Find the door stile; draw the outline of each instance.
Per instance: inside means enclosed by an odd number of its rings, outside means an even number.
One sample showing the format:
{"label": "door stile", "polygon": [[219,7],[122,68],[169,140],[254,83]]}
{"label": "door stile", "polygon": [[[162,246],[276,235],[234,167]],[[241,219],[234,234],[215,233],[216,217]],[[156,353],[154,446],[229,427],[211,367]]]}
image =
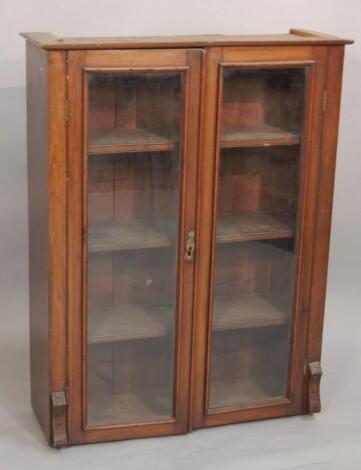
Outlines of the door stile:
{"label": "door stile", "polygon": [[197,234],[198,246],[202,248],[197,251],[197,256],[194,309],[196,313],[194,320],[194,327],[192,373],[192,427],[197,428],[203,426],[204,408],[204,396],[206,384],[206,373],[205,368],[206,360],[206,350],[207,332],[209,328],[208,320],[210,277],[209,261],[212,254],[212,230],[213,222],[211,196],[213,192],[215,176],[214,157],[216,150],[216,138],[218,73],[217,66],[222,56],[222,48],[210,48],[206,50],[203,66],[201,108],[200,147],[198,170],[197,199]]}
{"label": "door stile", "polygon": [[87,366],[88,360],[88,348],[87,344],[88,332],[88,323],[87,319],[88,305],[88,221],[89,217],[88,212],[89,208],[88,193],[88,180],[89,170],[87,145],[88,139],[89,115],[89,94],[88,73],[83,69],[82,78],[82,88],[83,92],[82,103],[83,114],[82,115],[82,163],[82,253],[82,313],[81,317],[82,345],[82,362],[81,366],[82,376],[82,429],[86,429],[88,418],[88,396],[87,392],[88,376],[88,370]]}
{"label": "door stile", "polygon": [[[324,118],[319,131],[322,135],[321,151],[322,157],[319,170],[317,209],[317,223],[314,233],[314,252],[312,270],[312,279],[310,285],[309,315],[306,356],[307,362],[321,362],[321,351],[325,301],[327,282],[327,273],[333,196],[336,160],[341,93],[343,64],[344,60],[344,46],[333,46],[327,48],[327,68],[325,72],[324,103]],[[304,410],[312,412],[308,389],[310,377],[305,376],[304,384],[305,388],[304,395]],[[316,404],[316,411],[320,411],[320,404],[319,389],[317,389]]]}
{"label": "door stile", "polygon": [[210,353],[212,345],[212,330],[211,326],[212,314],[212,301],[214,293],[215,263],[216,229],[216,218],[218,203],[219,184],[220,160],[220,153],[221,115],[224,82],[223,77],[223,63],[221,62],[218,66],[218,79],[217,102],[216,111],[217,115],[215,133],[215,156],[213,180],[213,191],[212,204],[213,210],[211,232],[211,248],[212,246],[210,262],[211,266],[210,273],[208,298],[209,298],[208,308],[207,337],[206,343],[207,347],[205,374],[205,384],[204,397],[203,412],[206,416],[207,414],[209,399],[210,367],[211,357]]}
{"label": "door stile", "polygon": [[68,178],[68,286],[68,369],[69,373],[68,396],[68,424],[69,442],[82,442],[82,374],[78,375],[82,368],[82,333],[82,317],[80,313],[82,309],[82,235],[82,164],[83,160],[82,147],[83,138],[82,127],[82,120],[79,116],[79,100],[82,106],[82,85],[79,53],[68,54],[67,61],[68,73],[67,77],[68,91]]}
{"label": "door stile", "polygon": [[307,93],[305,137],[303,151],[303,167],[301,172],[300,203],[297,226],[298,240],[298,253],[296,261],[296,277],[294,303],[294,317],[292,330],[291,357],[289,375],[290,414],[298,414],[305,411],[303,405],[303,384],[305,372],[307,329],[310,313],[310,295],[312,271],[312,264],[315,250],[314,239],[314,234],[316,226],[316,216],[317,186],[319,178],[320,163],[322,157],[320,131],[323,121],[323,100],[325,85],[325,74],[327,55],[326,49],[320,49],[320,57],[310,68],[310,76]]}

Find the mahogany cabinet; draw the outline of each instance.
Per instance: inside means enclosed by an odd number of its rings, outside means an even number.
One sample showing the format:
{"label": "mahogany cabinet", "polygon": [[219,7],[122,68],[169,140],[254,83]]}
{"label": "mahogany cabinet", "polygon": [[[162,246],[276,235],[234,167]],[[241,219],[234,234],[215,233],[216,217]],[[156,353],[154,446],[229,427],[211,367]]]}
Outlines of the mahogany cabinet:
{"label": "mahogany cabinet", "polygon": [[27,40],[27,70],[31,349],[31,391],[33,408],[52,446],[184,433],[201,427],[307,413],[319,412],[320,356],[344,46],[352,41],[301,30],[291,30],[289,34],[258,36],[210,36],[147,38],[61,38],[45,33],[24,33]]}

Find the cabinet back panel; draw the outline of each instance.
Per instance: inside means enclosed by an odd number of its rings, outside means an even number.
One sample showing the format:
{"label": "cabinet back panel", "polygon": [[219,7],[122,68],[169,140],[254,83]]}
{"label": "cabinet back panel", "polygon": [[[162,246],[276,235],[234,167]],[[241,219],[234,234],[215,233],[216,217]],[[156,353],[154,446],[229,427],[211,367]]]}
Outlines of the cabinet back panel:
{"label": "cabinet back panel", "polygon": [[266,123],[286,129],[300,129],[303,121],[304,88],[305,80],[303,70],[295,69],[261,69],[253,70],[230,68],[225,71],[225,83],[223,97],[222,113],[221,117],[224,129],[233,128],[239,128],[243,126],[261,125]]}
{"label": "cabinet back panel", "polygon": [[261,211],[269,213],[282,213],[292,215],[294,219],[297,206],[297,198],[299,183],[299,166],[298,157],[300,150],[299,145],[289,147],[279,147],[255,149],[223,149],[221,156],[221,165],[219,178],[218,207],[218,212]]}
{"label": "cabinet back panel", "polygon": [[180,92],[181,92],[179,76],[175,73],[163,74],[160,81],[158,75],[150,73],[139,74],[105,74],[89,80],[89,131],[90,135],[100,130],[111,130],[116,128],[131,129],[137,128],[156,129],[166,133],[173,133],[177,130],[181,108]]}

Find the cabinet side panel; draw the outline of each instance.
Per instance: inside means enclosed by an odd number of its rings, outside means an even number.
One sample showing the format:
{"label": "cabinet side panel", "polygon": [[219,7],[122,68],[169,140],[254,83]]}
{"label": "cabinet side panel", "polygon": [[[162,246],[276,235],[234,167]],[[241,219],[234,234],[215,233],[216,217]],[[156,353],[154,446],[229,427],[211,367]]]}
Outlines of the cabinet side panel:
{"label": "cabinet side panel", "polygon": [[47,151],[48,147],[47,64],[47,52],[29,43],[27,47],[27,142],[28,164],[29,256],[30,325],[30,357],[31,379],[31,400],[32,406],[48,438],[50,434],[49,425],[49,344],[48,327],[49,321],[48,302],[48,172]]}
{"label": "cabinet side panel", "polygon": [[326,289],[331,220],[336,159],[341,92],[344,51],[344,46],[329,47],[328,58],[327,83],[327,106],[323,123],[321,160],[317,215],[317,224],[315,238],[310,309],[310,314],[308,334],[307,359],[311,362],[320,361],[321,353],[324,312]]}

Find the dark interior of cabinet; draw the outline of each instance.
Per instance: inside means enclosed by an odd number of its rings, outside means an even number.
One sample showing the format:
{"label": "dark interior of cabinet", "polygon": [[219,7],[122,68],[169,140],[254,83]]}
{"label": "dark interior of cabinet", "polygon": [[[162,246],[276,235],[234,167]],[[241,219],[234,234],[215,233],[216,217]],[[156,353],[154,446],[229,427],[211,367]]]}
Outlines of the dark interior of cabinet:
{"label": "dark interior of cabinet", "polygon": [[284,397],[287,393],[287,377],[289,352],[289,338],[293,307],[294,261],[294,238],[251,241],[240,243],[219,244],[216,248],[216,263],[213,300],[213,324],[211,358],[210,409],[235,408]]}
{"label": "dark interior of cabinet", "polygon": [[289,69],[250,69],[226,68],[224,72],[223,99],[221,120],[222,124],[221,147],[241,147],[271,145],[293,145],[299,143],[303,123],[305,78],[306,70],[301,68]]}
{"label": "dark interior of cabinet", "polygon": [[118,153],[152,151],[168,151],[173,149],[178,139],[179,123],[182,102],[180,98],[182,83],[181,74],[174,73],[93,74],[89,75],[89,113],[88,126],[89,130],[88,149],[89,154],[110,153]]}
{"label": "dark interior of cabinet", "polygon": [[297,218],[304,101],[305,69],[235,69],[231,68],[224,71],[221,144],[218,178],[215,266],[213,289],[213,309],[211,356],[211,375],[208,408],[215,411],[230,408],[237,408],[286,397],[289,360],[290,331],[292,320]]}
{"label": "dark interior of cabinet", "polygon": [[182,103],[180,98],[182,81],[179,73],[137,74],[94,74],[89,77],[88,193],[88,424],[95,425],[158,420],[173,416],[174,360],[176,313],[178,195],[179,189],[179,135],[181,128]]}

